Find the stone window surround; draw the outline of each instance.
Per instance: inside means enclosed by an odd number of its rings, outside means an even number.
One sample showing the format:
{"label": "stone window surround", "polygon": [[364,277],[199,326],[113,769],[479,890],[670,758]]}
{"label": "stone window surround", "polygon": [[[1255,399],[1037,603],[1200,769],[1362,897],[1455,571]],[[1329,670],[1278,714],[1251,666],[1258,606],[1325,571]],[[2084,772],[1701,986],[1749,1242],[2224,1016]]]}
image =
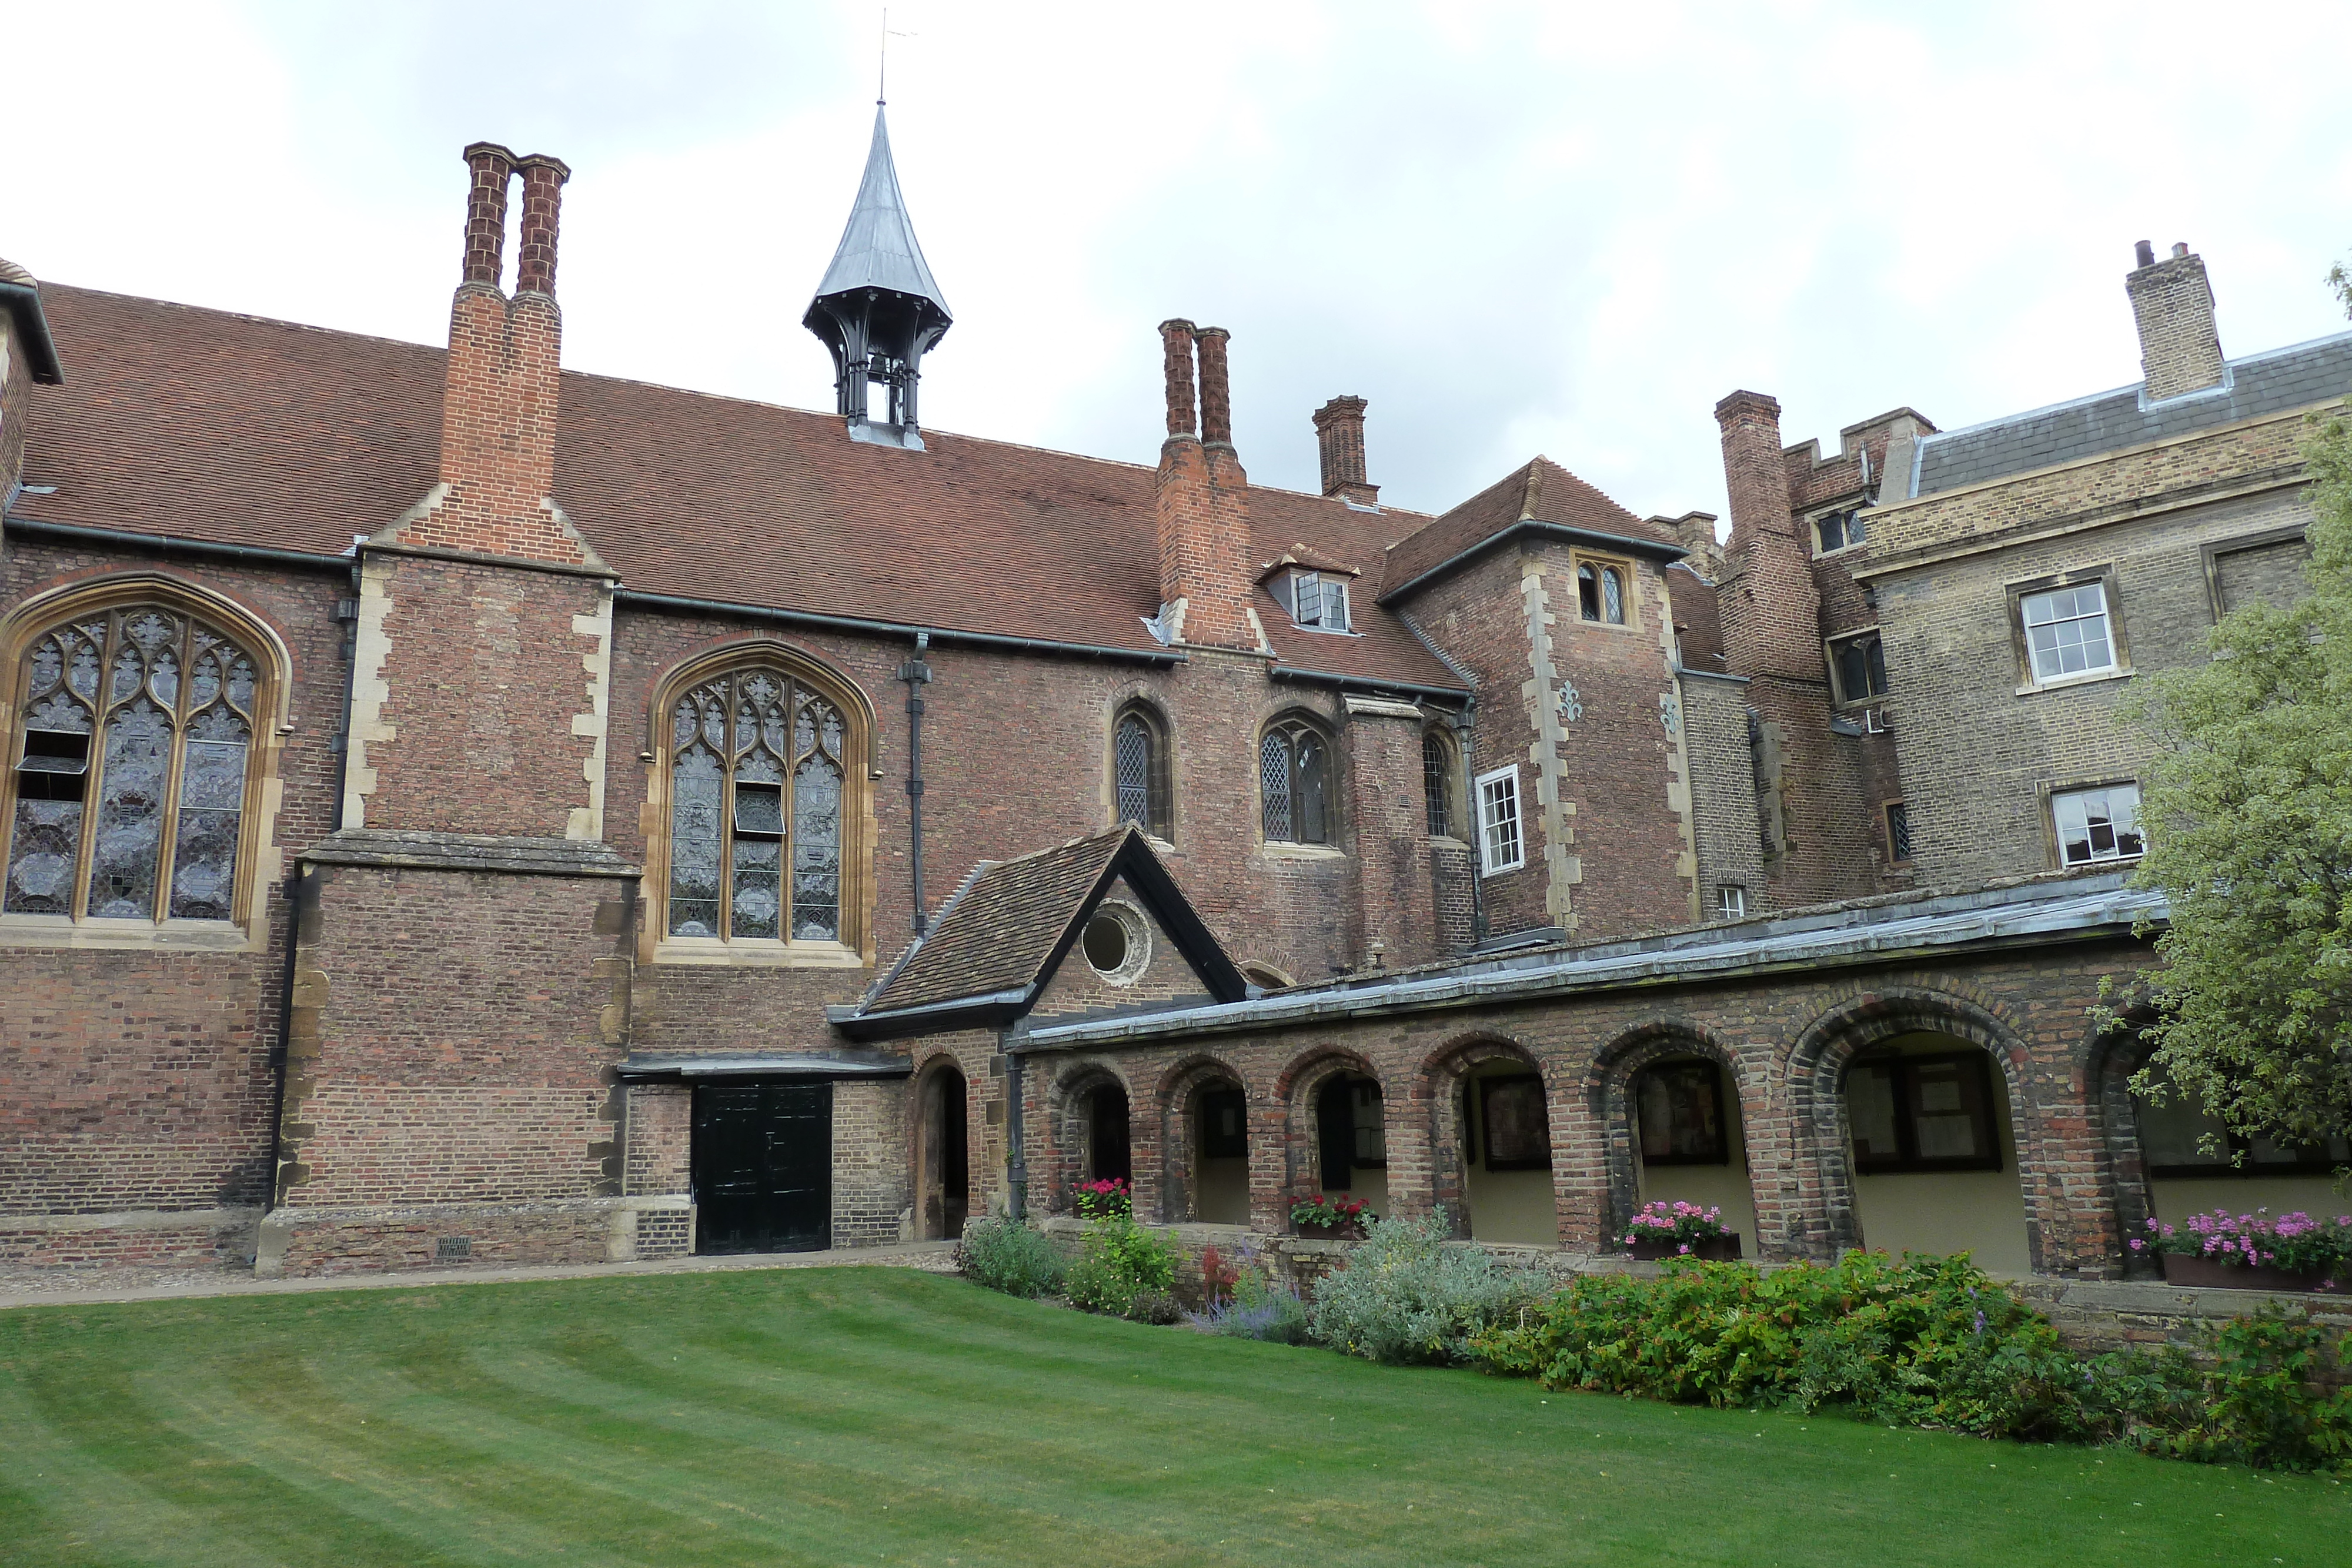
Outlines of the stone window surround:
{"label": "stone window surround", "polygon": [[[1642,597],[1639,573],[1633,559],[1589,551],[1578,546],[1570,549],[1568,571],[1571,590],[1570,601],[1577,606],[1577,614],[1571,618],[1575,626],[1616,633],[1637,632],[1642,628]],[[1625,619],[1622,623],[1583,617],[1580,592],[1577,591],[1579,568],[1590,564],[1597,572],[1605,568],[1618,572],[1622,587]]]}
{"label": "stone window surround", "polygon": [[[268,894],[283,878],[283,852],[275,844],[274,829],[285,789],[278,767],[284,740],[298,726],[289,712],[292,657],[282,637],[259,613],[215,589],[167,570],[140,568],[85,578],[32,595],[0,618],[0,745],[6,747],[7,776],[0,779],[0,809],[12,814],[20,674],[36,639],[54,625],[88,614],[151,601],[218,625],[239,639],[261,666],[247,770],[244,812],[230,920],[133,920],[0,913],[0,948],[123,948],[260,953],[269,946]],[[0,852],[4,850],[10,816],[0,816]]]}
{"label": "stone window surround", "polygon": [[1179,830],[1175,784],[1177,774],[1173,727],[1165,710],[1153,698],[1129,694],[1118,702],[1111,712],[1105,753],[1106,797],[1113,826],[1119,821],[1118,745],[1121,727],[1129,716],[1139,719],[1150,738],[1152,749],[1152,789],[1157,821],[1138,822],[1147,840],[1161,852],[1173,852]]}
{"label": "stone window surround", "polygon": [[[646,766],[646,854],[639,900],[646,913],[639,943],[639,961],[666,966],[761,968],[857,968],[874,963],[875,844],[874,784],[881,776],[876,758],[877,721],[871,701],[860,685],[810,651],[772,636],[732,637],[676,664],[654,684],[646,716],[649,749],[639,756]],[[845,721],[843,798],[841,814],[841,941],[686,936],[667,935],[670,716],[681,693],[738,667],[764,663],[780,666],[831,701]]]}
{"label": "stone window surround", "polygon": [[2036,787],[2037,809],[2048,870],[2128,868],[2143,856],[2134,855],[2081,863],[2071,869],[2064,861],[2054,814],[2056,797],[2128,785],[2137,790],[2140,781],[2137,775],[2107,774],[2040,781]]}
{"label": "stone window surround", "polygon": [[1828,672],[1828,684],[1835,706],[1842,708],[1857,708],[1886,702],[1891,694],[1891,676],[1888,682],[1888,691],[1858,696],[1847,696],[1838,677],[1837,651],[1840,645],[1865,637],[1875,638],[1880,642],[1882,663],[1884,659],[1884,637],[1879,623],[1874,622],[1866,626],[1842,632],[1823,640],[1822,647]]}
{"label": "stone window surround", "polygon": [[2201,566],[2211,612],[2217,623],[2226,615],[2220,580],[2220,558],[2298,539],[2307,540],[2307,526],[2300,522],[2208,542],[2200,549]]}
{"label": "stone window surround", "polygon": [[[2019,680],[2014,695],[2021,696],[2131,677],[2134,673],[2114,562],[2109,561],[2004,583],[2009,635]],[[2036,678],[2023,621],[2023,601],[2032,595],[2096,581],[2102,586],[2106,627],[2113,663],[2111,667],[2042,679]]]}
{"label": "stone window surround", "polygon": [[[1342,756],[1336,735],[1322,716],[1306,709],[1287,708],[1273,716],[1258,728],[1251,755],[1258,852],[1268,858],[1308,860],[1346,858],[1343,845],[1348,829],[1341,808],[1345,790],[1342,770]],[[1264,751],[1267,738],[1284,730],[1309,732],[1322,743],[1325,759],[1324,837],[1321,841],[1268,838],[1265,832]],[[1294,808],[1296,811],[1296,742],[1292,749]]]}
{"label": "stone window surround", "polygon": [[1849,538],[1847,542],[1833,549],[1822,549],[1820,525],[1830,517],[1846,514],[1866,514],[1874,509],[1865,497],[1854,496],[1841,503],[1820,508],[1807,516],[1805,526],[1811,556],[1816,559],[1837,559],[1867,552],[1869,541],[1866,536],[1867,522],[1865,517],[1865,537],[1859,539]]}

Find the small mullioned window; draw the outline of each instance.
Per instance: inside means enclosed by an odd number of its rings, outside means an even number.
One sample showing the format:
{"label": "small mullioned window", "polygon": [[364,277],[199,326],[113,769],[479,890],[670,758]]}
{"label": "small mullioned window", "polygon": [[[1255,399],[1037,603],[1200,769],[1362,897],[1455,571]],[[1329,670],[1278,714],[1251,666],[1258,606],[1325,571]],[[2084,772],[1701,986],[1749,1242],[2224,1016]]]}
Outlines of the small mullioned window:
{"label": "small mullioned window", "polygon": [[1342,576],[1317,571],[1292,572],[1287,580],[1287,601],[1297,624],[1304,628],[1338,632],[1351,631],[1348,583]]}

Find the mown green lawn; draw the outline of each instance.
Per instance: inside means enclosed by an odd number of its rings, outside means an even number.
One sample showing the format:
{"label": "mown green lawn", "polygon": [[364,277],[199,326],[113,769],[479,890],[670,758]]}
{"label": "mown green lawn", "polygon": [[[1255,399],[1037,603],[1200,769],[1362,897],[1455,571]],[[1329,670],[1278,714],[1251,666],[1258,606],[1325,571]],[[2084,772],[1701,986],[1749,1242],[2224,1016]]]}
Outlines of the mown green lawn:
{"label": "mown green lawn", "polygon": [[10,1564],[900,1563],[1446,1563],[1999,1564],[2352,1564],[2352,1486],[2098,1453],[1570,1395],[1461,1372],[1386,1370],[1338,1356],[1099,1320],[908,1270],[850,1268],[430,1288],[0,1312],[0,1562]]}

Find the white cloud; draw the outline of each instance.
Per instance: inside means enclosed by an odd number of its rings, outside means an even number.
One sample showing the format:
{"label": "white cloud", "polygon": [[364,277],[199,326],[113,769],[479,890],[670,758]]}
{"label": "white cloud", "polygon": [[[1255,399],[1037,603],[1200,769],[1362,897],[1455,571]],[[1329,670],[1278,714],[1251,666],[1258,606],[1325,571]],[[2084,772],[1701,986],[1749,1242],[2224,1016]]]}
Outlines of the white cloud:
{"label": "white cloud", "polygon": [[[927,369],[926,416],[944,427],[1149,462],[1159,435],[1155,323],[1178,313],[1233,329],[1241,450],[1260,482],[1312,486],[1311,409],[1342,391],[1370,398],[1373,475],[1400,505],[1442,508],[1541,449],[1642,512],[1723,507],[1711,404],[1736,385],[1775,392],[1799,441],[1906,402],[1952,426],[2134,380],[2137,358],[2120,285],[2134,239],[2191,240],[2211,266],[2227,348],[2242,353],[2338,329],[2317,275],[2352,246],[2352,152],[2336,128],[2348,21],[2340,5],[1994,5],[1935,16],[1914,7],[1207,3],[1178,7],[899,3],[893,14],[892,130],[913,214],[958,323]],[[877,11],[867,4],[629,5],[606,0],[535,24],[453,3],[371,8],[286,4],[57,7],[11,24],[28,70],[14,79],[11,193],[0,252],[49,277],[427,340],[441,334],[459,250],[463,143],[484,136],[572,162],[560,282],[573,366],[812,406],[829,401],[826,357],[797,324],[853,193],[868,133]]]}

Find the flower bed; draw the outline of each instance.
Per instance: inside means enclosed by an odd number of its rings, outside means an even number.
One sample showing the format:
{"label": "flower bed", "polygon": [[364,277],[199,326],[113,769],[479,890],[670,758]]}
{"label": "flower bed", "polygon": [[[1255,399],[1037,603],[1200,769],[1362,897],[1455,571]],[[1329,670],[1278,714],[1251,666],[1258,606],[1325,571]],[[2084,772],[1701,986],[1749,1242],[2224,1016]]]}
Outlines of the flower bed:
{"label": "flower bed", "polygon": [[2232,1216],[2224,1208],[2189,1217],[2179,1228],[2148,1219],[2147,1235],[2129,1241],[2134,1252],[2149,1252],[2160,1257],[2168,1282],[2188,1286],[2299,1291],[2336,1291],[2352,1282],[2352,1217],[2339,1217],[2330,1223],[2298,1210],[2272,1218],[2265,1209]]}
{"label": "flower bed", "polygon": [[1632,1218],[1622,1240],[1634,1259],[1659,1260],[1681,1255],[1709,1260],[1737,1260],[1740,1256],[1740,1239],[1723,1226],[1719,1207],[1706,1207],[1678,1200],[1649,1203]]}

